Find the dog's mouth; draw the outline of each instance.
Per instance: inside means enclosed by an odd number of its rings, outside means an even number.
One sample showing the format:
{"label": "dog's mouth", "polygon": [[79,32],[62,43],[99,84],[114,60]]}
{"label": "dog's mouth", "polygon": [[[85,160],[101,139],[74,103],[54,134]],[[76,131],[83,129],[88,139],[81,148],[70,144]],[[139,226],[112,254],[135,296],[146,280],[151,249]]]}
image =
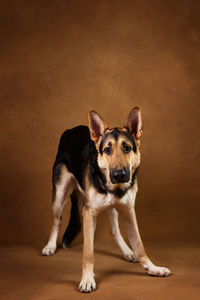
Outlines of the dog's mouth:
{"label": "dog's mouth", "polygon": [[115,195],[119,196],[120,195],[124,195],[130,187],[131,186],[131,182],[129,181],[125,182],[119,182],[112,184],[112,183],[108,186],[107,187],[108,192]]}
{"label": "dog's mouth", "polygon": [[118,198],[122,198],[126,193],[129,189],[130,188],[130,184],[126,184],[128,183],[124,184],[116,184],[112,186],[115,188],[108,189],[108,192],[118,197]]}

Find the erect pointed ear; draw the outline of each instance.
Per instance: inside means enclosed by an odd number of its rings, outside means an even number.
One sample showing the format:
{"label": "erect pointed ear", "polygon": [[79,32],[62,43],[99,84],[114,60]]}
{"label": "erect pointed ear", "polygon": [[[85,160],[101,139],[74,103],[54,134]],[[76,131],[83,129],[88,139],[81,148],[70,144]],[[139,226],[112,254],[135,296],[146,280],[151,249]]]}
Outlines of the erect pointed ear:
{"label": "erect pointed ear", "polygon": [[137,106],[136,108],[135,106],[129,114],[127,120],[125,124],[125,127],[128,128],[131,134],[134,135],[135,138],[138,139],[141,137],[142,133],[142,120],[141,111],[140,107]]}
{"label": "erect pointed ear", "polygon": [[88,113],[88,121],[89,125],[88,125],[90,132],[91,139],[96,143],[98,142],[100,137],[103,136],[105,129],[108,128],[108,127],[101,117],[93,110],[90,110]]}

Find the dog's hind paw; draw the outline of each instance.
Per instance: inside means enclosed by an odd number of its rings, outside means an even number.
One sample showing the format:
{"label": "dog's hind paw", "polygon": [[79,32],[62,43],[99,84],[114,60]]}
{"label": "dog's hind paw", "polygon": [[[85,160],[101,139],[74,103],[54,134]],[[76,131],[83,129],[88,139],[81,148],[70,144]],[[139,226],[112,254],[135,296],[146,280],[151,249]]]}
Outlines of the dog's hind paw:
{"label": "dog's hind paw", "polygon": [[79,285],[78,290],[81,292],[85,293],[89,293],[96,290],[96,284],[94,278],[90,279],[88,279],[86,280],[82,279]]}
{"label": "dog's hind paw", "polygon": [[54,245],[55,246],[49,245],[45,246],[42,250],[42,255],[45,256],[49,256],[54,254],[56,250],[56,246]]}

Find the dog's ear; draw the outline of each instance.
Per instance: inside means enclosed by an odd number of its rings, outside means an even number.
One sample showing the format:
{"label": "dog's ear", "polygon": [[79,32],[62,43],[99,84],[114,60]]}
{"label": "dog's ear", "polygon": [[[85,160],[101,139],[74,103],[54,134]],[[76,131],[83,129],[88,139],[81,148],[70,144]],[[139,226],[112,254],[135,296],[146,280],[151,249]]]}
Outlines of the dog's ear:
{"label": "dog's ear", "polygon": [[89,125],[88,125],[90,132],[91,139],[96,143],[98,142],[100,137],[103,136],[104,132],[108,127],[101,117],[93,110],[90,110],[88,113],[88,121]]}
{"label": "dog's ear", "polygon": [[125,126],[136,139],[139,139],[141,137],[142,133],[142,120],[141,111],[140,107],[137,106],[136,108],[135,106],[129,114],[127,120],[125,124]]}

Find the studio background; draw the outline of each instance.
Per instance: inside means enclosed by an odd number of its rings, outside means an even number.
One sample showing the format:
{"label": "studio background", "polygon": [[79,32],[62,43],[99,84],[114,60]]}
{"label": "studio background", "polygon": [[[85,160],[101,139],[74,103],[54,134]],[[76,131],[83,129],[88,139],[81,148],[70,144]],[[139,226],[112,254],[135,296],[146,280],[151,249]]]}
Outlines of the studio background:
{"label": "studio background", "polygon": [[[1,1],[0,18],[0,86],[1,108],[0,126],[1,138],[1,191],[0,220],[1,224],[0,239],[2,245],[6,246],[27,245],[42,248],[47,241],[52,223],[51,200],[51,170],[55,157],[60,136],[64,130],[82,124],[87,125],[87,113],[90,108],[96,110],[111,127],[123,125],[129,112],[137,104],[142,110],[144,129],[141,144],[142,159],[138,177],[139,183],[139,190],[136,202],[136,210],[140,231],[144,241],[167,241],[173,249],[173,240],[191,244],[199,242],[200,231],[199,226],[200,211],[199,192],[199,157],[200,136],[199,132],[200,60],[200,1],[80,1],[15,1]],[[111,238],[106,214],[102,214],[98,219],[96,241],[106,241]],[[65,207],[61,233],[66,228],[71,202],[67,202],[68,211]],[[79,244],[82,238],[81,234],[75,243]]]}

